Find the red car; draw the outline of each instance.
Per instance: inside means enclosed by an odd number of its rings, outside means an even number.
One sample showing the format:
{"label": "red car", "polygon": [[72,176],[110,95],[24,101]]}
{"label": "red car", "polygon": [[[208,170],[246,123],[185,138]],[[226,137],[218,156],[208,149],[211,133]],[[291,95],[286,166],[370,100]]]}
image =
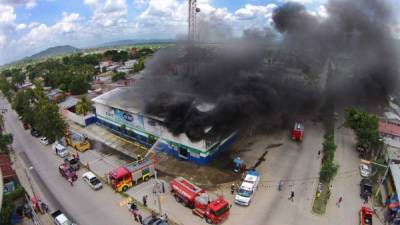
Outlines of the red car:
{"label": "red car", "polygon": [[362,207],[360,211],[360,225],[372,225],[372,219],[374,212],[373,210],[367,207]]}
{"label": "red car", "polygon": [[67,163],[64,163],[59,166],[59,171],[62,176],[66,179],[67,179],[67,180],[71,178],[73,182],[74,181],[78,179],[76,178],[78,178],[76,174],[72,169]]}

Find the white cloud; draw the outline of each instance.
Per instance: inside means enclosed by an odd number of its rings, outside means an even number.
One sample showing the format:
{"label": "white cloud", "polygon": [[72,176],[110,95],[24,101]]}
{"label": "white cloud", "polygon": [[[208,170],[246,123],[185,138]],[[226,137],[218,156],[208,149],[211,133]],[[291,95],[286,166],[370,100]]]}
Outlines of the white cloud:
{"label": "white cloud", "polygon": [[0,35],[0,49],[3,49],[5,47],[6,41],[6,36],[4,35]]}
{"label": "white cloud", "polygon": [[92,19],[93,23],[104,27],[117,26],[125,26],[127,21],[126,18],[128,14],[128,10],[126,0],[109,0],[103,1],[85,0],[85,3],[94,7],[94,11]]}
{"label": "white cloud", "polygon": [[16,18],[16,14],[14,12],[14,8],[10,6],[4,5],[0,5],[0,26],[4,26],[13,24]]}
{"label": "white cloud", "polygon": [[259,6],[248,4],[246,4],[244,8],[238,9],[234,14],[237,19],[242,20],[249,20],[254,19],[259,16],[266,18],[270,17],[273,11],[277,6],[274,4],[269,4],[265,6]]}
{"label": "white cloud", "polygon": [[18,24],[16,27],[17,30],[23,30],[29,27],[25,24],[23,22],[22,24]]}
{"label": "white cloud", "polygon": [[329,0],[280,0],[280,2],[296,2],[300,3],[304,5],[309,4],[321,4],[326,2]]}
{"label": "white cloud", "polygon": [[35,7],[37,4],[36,0],[0,0],[0,4],[14,6],[23,5],[27,8],[29,9]]}
{"label": "white cloud", "polygon": [[84,4],[89,5],[91,6],[96,5],[99,3],[98,0],[84,0]]}

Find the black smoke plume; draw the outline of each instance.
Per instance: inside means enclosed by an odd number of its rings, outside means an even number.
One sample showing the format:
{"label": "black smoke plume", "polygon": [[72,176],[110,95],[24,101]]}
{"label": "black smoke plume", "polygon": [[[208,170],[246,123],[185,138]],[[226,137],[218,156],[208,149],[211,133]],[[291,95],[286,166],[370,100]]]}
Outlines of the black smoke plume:
{"label": "black smoke plume", "polygon": [[266,129],[291,123],[295,115],[308,115],[316,113],[319,109],[328,89],[333,92],[339,102],[341,98],[352,99],[356,102],[361,99],[374,100],[384,98],[396,89],[398,81],[398,59],[390,29],[393,19],[388,5],[382,0],[332,0],[325,5],[328,16],[325,18],[311,14],[302,4],[289,2],[274,9],[272,29],[262,30],[246,30],[241,38],[230,38],[222,43],[182,44],[158,51],[146,65],[146,69],[142,73],[143,77],[138,84],[145,113],[161,118],[170,131],[177,135],[184,133],[193,141],[225,135],[237,129]]}

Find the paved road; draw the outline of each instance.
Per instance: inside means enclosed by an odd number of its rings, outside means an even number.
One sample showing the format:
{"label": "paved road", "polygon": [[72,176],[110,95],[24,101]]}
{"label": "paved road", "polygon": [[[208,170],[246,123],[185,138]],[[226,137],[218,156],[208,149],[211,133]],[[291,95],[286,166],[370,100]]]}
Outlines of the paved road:
{"label": "paved road", "polygon": [[[6,131],[14,135],[14,140],[13,147],[18,154],[26,154],[26,158],[30,161],[34,169],[31,171],[33,179],[37,179],[39,183],[43,183],[49,189],[44,191],[50,191],[45,195],[54,196],[54,198],[50,197],[48,203],[53,209],[61,206],[70,217],[80,225],[123,225],[134,224],[132,217],[125,206],[120,206],[119,203],[124,199],[120,196],[114,193],[111,189],[107,187],[97,192],[93,191],[79,178],[72,188],[67,181],[60,176],[57,170],[57,166],[62,160],[50,152],[50,146],[44,146],[39,143],[38,139],[32,137],[29,132],[24,130],[18,120],[15,112],[9,110],[5,115],[5,123]],[[0,106],[11,107],[2,99],[0,99]],[[82,170],[78,174],[80,177],[83,171]]]}

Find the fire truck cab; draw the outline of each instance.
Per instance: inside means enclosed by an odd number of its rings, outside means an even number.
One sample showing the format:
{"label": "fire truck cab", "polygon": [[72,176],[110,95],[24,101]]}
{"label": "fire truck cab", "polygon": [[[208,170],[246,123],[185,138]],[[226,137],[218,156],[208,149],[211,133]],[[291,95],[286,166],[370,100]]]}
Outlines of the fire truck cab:
{"label": "fire truck cab", "polygon": [[230,207],[229,203],[221,197],[211,201],[208,195],[205,190],[191,183],[187,180],[181,177],[178,177],[171,181],[171,192],[174,196],[177,202],[183,203],[187,207],[192,208],[193,214],[197,215],[205,219],[207,223],[212,224],[218,224],[227,219],[229,215]]}
{"label": "fire truck cab", "polygon": [[154,158],[148,158],[143,160],[139,160],[118,168],[114,170],[109,173],[109,180],[112,188],[118,192],[125,192],[129,188],[133,186],[133,182],[137,183],[140,180],[146,181],[155,174],[155,165],[158,159]]}
{"label": "fire truck cab", "polygon": [[109,176],[111,187],[118,192],[124,192],[129,188],[133,186],[133,183],[132,176],[129,170],[124,167],[121,167],[117,169],[111,172],[110,172]]}
{"label": "fire truck cab", "polygon": [[304,122],[301,120],[297,120],[294,125],[294,127],[292,131],[291,136],[292,140],[297,141],[302,141],[304,137]]}

